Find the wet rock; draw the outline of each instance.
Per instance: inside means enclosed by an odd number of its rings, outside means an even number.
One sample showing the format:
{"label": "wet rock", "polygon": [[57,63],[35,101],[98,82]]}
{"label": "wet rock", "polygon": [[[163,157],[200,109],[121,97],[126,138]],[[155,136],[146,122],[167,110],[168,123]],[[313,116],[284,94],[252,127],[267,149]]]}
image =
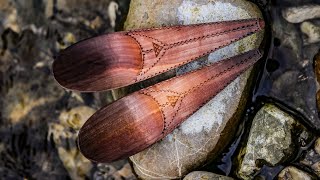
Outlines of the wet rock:
{"label": "wet rock", "polygon": [[133,180],[137,179],[135,175],[134,176],[133,171],[131,166],[126,160],[126,164],[119,170],[117,172],[121,178],[122,179]]}
{"label": "wet rock", "polygon": [[307,44],[308,43],[316,43],[320,41],[320,26],[318,26],[310,22],[303,22],[300,27],[302,32],[308,36]]}
{"label": "wet rock", "polygon": [[[240,116],[247,98],[249,87],[247,83],[251,71],[249,70],[236,80],[206,105],[187,120],[171,134],[148,149],[135,155],[130,158],[134,166],[135,171],[142,179],[159,178],[172,179],[181,177],[199,166],[204,164],[219,154],[230,140],[237,128],[230,128],[238,123]],[[127,29],[154,27],[165,25],[184,24],[189,24],[205,22],[262,17],[258,8],[250,2],[238,0],[223,1],[218,0],[212,1],[208,0],[198,1],[182,0],[166,1],[158,0],[152,1],[132,0],[128,18],[125,24]],[[208,61],[212,62],[258,47],[261,41],[262,34],[258,33],[228,47],[213,53],[192,65],[179,69],[177,73],[183,73],[207,63]]]}
{"label": "wet rock", "polygon": [[[258,112],[254,118],[251,128],[248,141],[246,147],[242,149],[238,157],[240,163],[238,172],[238,176],[244,179],[253,179],[255,173],[259,171],[263,165],[275,166],[291,157],[294,152],[294,143],[300,135],[308,137],[306,130],[294,119],[292,117],[275,106],[270,104],[268,104],[261,108]],[[296,134],[297,129],[300,129],[300,133]]]}
{"label": "wet rock", "polygon": [[282,170],[278,177],[278,180],[313,180],[314,178],[307,173],[303,171],[292,166],[288,167]]}
{"label": "wet rock", "polygon": [[318,138],[315,144],[315,150],[320,156],[320,138]]}
{"label": "wet rock", "polygon": [[285,19],[289,22],[294,23],[300,23],[306,20],[317,18],[319,18],[320,16],[320,5],[303,5],[305,6],[293,7],[287,8],[282,11],[282,14]]}
{"label": "wet rock", "polygon": [[280,8],[271,8],[271,14],[274,14],[272,27],[273,31],[273,36],[277,41],[269,57],[268,62],[277,62],[279,67],[270,73],[266,68],[255,96],[258,97],[268,97],[276,100],[284,104],[291,112],[291,110],[304,117],[303,121],[310,125],[309,127],[319,132],[320,128],[320,120],[318,114],[316,98],[317,90],[317,86],[313,64],[313,59],[319,48],[318,44],[311,44],[307,46],[303,46],[303,40],[300,33],[294,24],[288,22],[282,18],[277,16],[280,12]]}
{"label": "wet rock", "polygon": [[51,123],[49,126],[49,133],[48,131],[49,138],[52,136],[60,158],[72,179],[85,179],[85,177],[89,177],[89,173],[91,170],[92,166],[91,162],[82,155],[78,149],[76,141],[77,137],[77,132],[85,122],[95,111],[94,109],[87,107],[83,106],[81,107],[74,108],[69,111],[64,111],[60,114],[59,119],[59,123]]}
{"label": "wet rock", "polygon": [[[20,32],[21,28],[18,23],[19,19],[19,16],[16,14],[18,13],[13,4],[10,0],[0,0],[0,18],[1,20],[0,25],[1,23],[0,27],[1,27],[2,25],[3,29],[9,28],[14,31],[16,32]],[[0,28],[0,32],[1,32],[1,28]]]}
{"label": "wet rock", "polygon": [[101,163],[97,165],[98,171],[95,172],[93,176],[95,180],[110,180],[108,179],[119,180],[125,179],[128,180],[135,180],[137,179],[133,173],[130,164],[126,161],[118,161],[120,162],[116,162],[109,164],[103,164]]}
{"label": "wet rock", "polygon": [[190,173],[182,180],[233,180],[233,178],[228,177],[216,174],[209,172],[196,171],[191,173]]}
{"label": "wet rock", "polygon": [[302,158],[300,161],[300,163],[305,165],[311,168],[316,175],[320,178],[320,138],[318,138],[315,143],[314,148],[311,149],[307,151],[307,152]]}
{"label": "wet rock", "polygon": [[318,178],[320,178],[320,159],[318,162],[314,163],[311,167],[316,175],[317,175]]}

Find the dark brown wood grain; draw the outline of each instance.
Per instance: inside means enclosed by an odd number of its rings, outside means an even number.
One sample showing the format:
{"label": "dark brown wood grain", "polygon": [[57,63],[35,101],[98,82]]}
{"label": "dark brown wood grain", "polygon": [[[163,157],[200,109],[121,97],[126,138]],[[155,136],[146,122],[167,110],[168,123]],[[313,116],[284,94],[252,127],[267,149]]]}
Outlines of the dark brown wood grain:
{"label": "dark brown wood grain", "polygon": [[120,32],[103,35],[80,42],[62,51],[57,57],[53,65],[53,72],[56,79],[61,85],[69,89],[83,91],[99,91],[122,87],[147,79],[187,63],[225,46],[230,44],[264,28],[264,21],[260,19],[247,19],[245,20],[229,21],[182,26],[165,27],[124,32]]}
{"label": "dark brown wood grain", "polygon": [[101,109],[94,114],[84,125],[80,131],[78,140],[80,149],[84,156],[93,161],[98,162],[110,162],[128,157],[145,149],[171,132],[185,120],[200,108],[222,90],[237,77],[260,59],[262,54],[257,50],[253,50],[230,59],[223,60],[195,71],[173,78],[150,87],[136,92],[117,101],[112,104]]}

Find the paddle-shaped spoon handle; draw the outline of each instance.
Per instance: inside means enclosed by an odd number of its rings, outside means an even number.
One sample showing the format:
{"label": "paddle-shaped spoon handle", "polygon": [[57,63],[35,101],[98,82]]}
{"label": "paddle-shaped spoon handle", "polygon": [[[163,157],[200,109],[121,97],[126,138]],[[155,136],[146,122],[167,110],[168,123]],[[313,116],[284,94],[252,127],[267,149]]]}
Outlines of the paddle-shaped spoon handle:
{"label": "paddle-shaped spoon handle", "polygon": [[53,65],[53,72],[56,79],[61,85],[69,89],[84,91],[99,91],[117,88],[129,85],[152,77],[187,63],[252,34],[264,28],[265,25],[263,19],[248,19],[244,20],[228,21],[193,25],[166,27],[113,33],[96,37],[82,41],[62,51],[57,57]]}
{"label": "paddle-shaped spoon handle", "polygon": [[98,162],[109,162],[128,157],[145,149],[168,134],[222,90],[239,75],[246,70],[261,58],[261,53],[257,50],[253,50],[244,54],[212,64],[201,69],[173,78],[150,87],[136,92],[117,101],[112,104],[101,109],[94,114],[84,125],[80,131],[78,140],[80,150],[88,159]]}

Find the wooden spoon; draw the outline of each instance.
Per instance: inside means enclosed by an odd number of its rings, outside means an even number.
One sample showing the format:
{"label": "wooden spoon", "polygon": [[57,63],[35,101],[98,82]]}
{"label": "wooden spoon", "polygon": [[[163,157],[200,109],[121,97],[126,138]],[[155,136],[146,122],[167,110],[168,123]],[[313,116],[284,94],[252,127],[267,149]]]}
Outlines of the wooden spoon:
{"label": "wooden spoon", "polygon": [[61,85],[69,89],[83,91],[99,91],[117,88],[129,85],[144,80],[172,69],[187,63],[252,34],[264,28],[265,25],[263,19],[247,19],[241,20],[220,22],[181,26],[165,27],[124,32],[120,32],[103,35],[97,37],[82,41],[62,51],[57,57],[53,65],[53,72],[56,79]]}
{"label": "wooden spoon", "polygon": [[79,147],[84,156],[93,161],[98,162],[110,162],[128,157],[137,153],[145,149],[170,133],[186,119],[200,108],[222,90],[238,76],[259,60],[262,56],[258,50],[253,50],[244,54],[212,64],[201,69],[173,78],[150,87],[136,92],[121,99],[97,111],[84,125],[79,132],[78,141]]}

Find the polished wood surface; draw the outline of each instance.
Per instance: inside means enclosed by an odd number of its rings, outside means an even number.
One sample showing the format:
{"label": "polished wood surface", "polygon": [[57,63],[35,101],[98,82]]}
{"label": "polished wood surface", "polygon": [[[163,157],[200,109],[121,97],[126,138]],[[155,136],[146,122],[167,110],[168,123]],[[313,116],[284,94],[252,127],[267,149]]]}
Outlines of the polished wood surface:
{"label": "polished wood surface", "polygon": [[243,54],[229,59],[223,60],[195,71],[173,78],[150,87],[136,92],[117,101],[97,111],[84,125],[79,132],[78,141],[81,152],[89,159],[96,162],[110,162],[128,157],[145,149],[171,132],[185,120],[200,108],[222,90],[243,72],[255,63],[262,57],[258,50],[253,50]]}
{"label": "polished wood surface", "polygon": [[62,86],[69,89],[81,91],[99,91],[117,88],[129,85],[152,77],[187,63],[230,44],[264,28],[264,21],[260,19],[248,19],[244,20],[230,21],[190,25],[167,27],[113,33],[96,37],[82,41],[62,51],[55,60],[53,66],[53,72],[56,79]]}

